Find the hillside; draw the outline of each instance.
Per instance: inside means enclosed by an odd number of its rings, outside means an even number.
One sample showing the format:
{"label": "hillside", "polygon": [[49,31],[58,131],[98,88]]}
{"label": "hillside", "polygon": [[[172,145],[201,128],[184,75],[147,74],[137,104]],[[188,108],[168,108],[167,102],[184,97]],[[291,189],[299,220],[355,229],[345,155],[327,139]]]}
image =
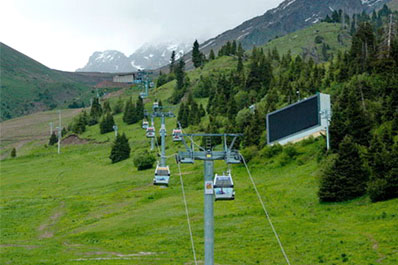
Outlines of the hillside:
{"label": "hillside", "polygon": [[[259,49],[243,52],[229,47],[224,55],[218,56],[192,71],[185,72],[182,61],[175,66],[173,74],[166,76],[166,83],[149,91],[149,97],[144,100],[145,110],[150,110],[155,100],[160,100],[176,114],[186,133],[243,132],[239,146],[275,227],[291,264],[398,264],[398,194],[396,189],[398,181],[398,93],[398,43],[396,35],[388,52],[384,44],[382,31],[375,25],[379,22],[386,23],[389,14],[385,10],[374,20],[362,14],[356,17],[368,22],[358,26],[350,41],[344,37],[342,46],[337,40],[340,25],[323,23],[273,41]],[[166,157],[171,170],[171,179],[168,188],[152,186],[154,168],[137,172],[133,158],[151,146],[139,121],[128,126],[123,120],[123,114],[113,115],[120,132],[127,135],[131,149],[130,158],[112,165],[109,157],[115,136],[113,132],[100,134],[100,125],[86,126],[94,117],[79,115],[73,124],[83,124],[87,130],[72,138],[65,137],[60,155],[56,155],[56,147],[37,142],[17,149],[17,158],[8,158],[1,161],[0,203],[1,213],[0,231],[1,263],[34,264],[194,264],[179,172],[174,155],[185,148],[183,143],[173,143],[170,134],[176,124],[177,118],[167,118]],[[214,206],[215,240],[215,264],[284,264],[284,258],[243,164],[231,166],[236,196],[234,201],[216,202]],[[330,125],[331,149],[327,151],[324,137],[311,138],[295,144],[267,146],[265,138],[266,125],[264,116],[277,108],[297,102],[318,92],[332,94],[333,114]],[[203,188],[203,162],[181,165],[194,243],[199,264],[203,264],[204,255]],[[331,53],[341,49],[349,51],[328,58],[326,63],[287,54],[281,50],[292,50],[294,54],[302,55],[302,45],[318,47],[327,42]],[[37,124],[21,125],[28,117],[1,123],[10,133],[15,127],[22,136]],[[126,88],[121,96],[125,106],[130,97],[135,101],[140,91]],[[229,168],[223,161],[216,161],[214,173],[221,173]],[[320,195],[321,188],[330,193],[330,200],[325,202]],[[199,103],[204,105],[205,116],[197,116]],[[119,103],[119,98],[109,98],[112,110]],[[160,118],[155,120],[156,133],[160,127]],[[151,154],[159,158],[157,145]],[[317,36],[324,37],[321,43],[314,43]],[[47,120],[42,119],[38,127],[45,126]],[[325,179],[330,181],[331,187],[325,186]],[[219,143],[212,143],[215,149],[220,148]],[[368,46],[371,56],[363,50]],[[177,104],[169,105],[177,97]],[[254,104],[255,111],[248,110]]]}
{"label": "hillside", "polygon": [[53,109],[57,107],[65,107],[75,98],[88,102],[89,96],[91,96],[91,87],[97,83],[104,80],[111,80],[112,76],[108,74],[87,74],[71,73],[53,70],[0,42],[1,80],[1,85],[0,92],[2,96],[1,105],[1,115],[0,120],[4,120],[20,116],[39,111]]}
{"label": "hillside", "polygon": [[[137,172],[131,159],[112,165],[108,157],[114,133],[99,135],[98,125],[91,128],[81,136],[98,142],[63,147],[61,156],[56,154],[56,148],[37,147],[27,155],[2,161],[1,202],[2,206],[1,239],[1,261],[19,264],[76,264],[97,262],[102,259],[108,264],[192,264],[193,260],[177,168],[173,156],[168,159],[172,174],[170,186],[166,189],[152,186],[153,169]],[[394,228],[397,221],[397,199],[374,204],[366,197],[340,204],[320,204],[316,195],[320,165],[316,160],[318,150],[325,142],[320,140],[296,145],[299,155],[282,167],[283,153],[270,158],[260,158],[249,163],[251,171],[292,264],[366,264],[373,263],[394,264],[398,261],[396,249],[398,234]],[[237,200],[229,202],[216,202],[215,207],[215,260],[217,264],[283,264],[283,258],[243,166],[232,166]],[[203,260],[203,164],[199,160],[193,165],[181,165],[198,260]],[[121,121],[121,115],[117,115],[116,120],[120,131],[126,133],[134,152],[150,147],[139,124],[128,126]],[[181,144],[175,144],[167,137],[167,156],[183,148]],[[216,163],[214,172],[221,172],[227,168],[224,163]],[[169,133],[175,124],[175,119],[167,119],[166,127]],[[156,90],[164,101],[168,94]],[[159,129],[159,119],[155,126]],[[151,101],[145,106],[150,107]]]}
{"label": "hillside", "polygon": [[346,50],[349,46],[351,42],[351,37],[348,31],[342,28],[340,24],[324,23],[319,23],[309,27],[276,39],[272,40],[262,47],[266,50],[272,50],[276,48],[281,54],[285,54],[290,50],[293,55],[299,55],[305,58],[312,57],[316,62],[326,61],[331,54],[336,54],[338,50]]}
{"label": "hillside", "polygon": [[390,0],[392,1],[388,3],[389,8],[393,10],[398,11],[398,0]]}
{"label": "hillside", "polygon": [[[371,0],[367,1],[355,0],[333,0],[323,1],[301,0],[285,0],[277,7],[266,12],[262,15],[246,21],[234,28],[226,31],[215,37],[208,40],[201,44],[201,51],[208,56],[212,48],[216,53],[226,42],[235,40],[241,43],[245,49],[252,49],[253,46],[260,46],[264,45],[270,40],[302,29],[317,23],[336,10],[342,10],[348,15],[358,14],[364,12],[369,13],[382,7],[384,3],[390,2],[392,0]],[[191,56],[191,52],[184,57],[187,64],[188,68],[192,68]]]}

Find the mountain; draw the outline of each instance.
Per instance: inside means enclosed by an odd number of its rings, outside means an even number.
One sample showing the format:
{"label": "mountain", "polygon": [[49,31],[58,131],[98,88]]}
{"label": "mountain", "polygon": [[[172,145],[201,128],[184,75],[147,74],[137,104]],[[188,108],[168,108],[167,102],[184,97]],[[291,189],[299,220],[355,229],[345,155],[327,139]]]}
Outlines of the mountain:
{"label": "mountain", "polygon": [[163,43],[149,44],[145,44],[128,57],[124,54],[115,50],[107,50],[103,52],[96,51],[90,56],[89,61],[84,67],[75,70],[79,72],[105,72],[116,73],[137,71],[139,69],[156,69],[168,64],[169,62],[172,51],[176,51],[176,58],[178,58],[191,49],[191,46],[187,44],[177,44],[174,42],[161,42]]}
{"label": "mountain", "polygon": [[88,63],[82,68],[75,70],[78,72],[130,72],[138,70],[131,65],[127,56],[120,52],[115,50],[107,50],[103,52],[95,51],[89,58]]}
{"label": "mountain", "polygon": [[88,101],[93,86],[98,83],[105,80],[112,80],[112,75],[108,74],[94,73],[74,73],[59,71],[51,69],[14,49],[0,42],[1,82],[0,88],[1,98],[1,103],[0,107],[1,113],[0,120],[4,120],[20,116],[39,111],[51,109],[61,106],[65,106],[78,97],[81,101]]}
{"label": "mountain", "polygon": [[[362,11],[371,12],[392,0],[324,0],[320,1],[308,0],[286,0],[277,7],[268,11],[262,15],[246,21],[235,28],[227,31],[201,44],[201,51],[207,55],[211,49],[217,51],[225,42],[235,40],[239,41],[245,49],[251,49],[254,45],[261,46],[278,36],[282,36],[316,23],[330,14],[335,10],[342,10],[347,14],[361,13]],[[187,55],[188,62],[191,55]]]}

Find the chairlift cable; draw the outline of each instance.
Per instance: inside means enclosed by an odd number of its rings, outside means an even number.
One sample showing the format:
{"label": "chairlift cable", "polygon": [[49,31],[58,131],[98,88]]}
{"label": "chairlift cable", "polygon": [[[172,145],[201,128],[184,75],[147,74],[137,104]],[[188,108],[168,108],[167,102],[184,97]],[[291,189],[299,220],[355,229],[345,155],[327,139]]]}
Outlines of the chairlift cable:
{"label": "chairlift cable", "polygon": [[183,199],[185,207],[186,217],[187,215],[187,220],[190,236],[191,241],[192,249],[195,265],[197,265],[196,253],[194,243],[191,226],[190,223],[189,213],[187,203],[185,194],[183,180],[180,165],[179,161],[177,164],[178,166],[180,178],[180,181],[182,189]]}
{"label": "chairlift cable", "polygon": [[250,179],[253,185],[254,189],[261,204],[266,216],[269,223],[277,240],[280,247],[282,253],[288,265],[290,265],[290,262],[282,244],[282,243],[271,220],[270,216],[267,210],[260,194],[253,179],[246,162],[245,159],[241,153],[240,155],[241,157],[248,173]]}

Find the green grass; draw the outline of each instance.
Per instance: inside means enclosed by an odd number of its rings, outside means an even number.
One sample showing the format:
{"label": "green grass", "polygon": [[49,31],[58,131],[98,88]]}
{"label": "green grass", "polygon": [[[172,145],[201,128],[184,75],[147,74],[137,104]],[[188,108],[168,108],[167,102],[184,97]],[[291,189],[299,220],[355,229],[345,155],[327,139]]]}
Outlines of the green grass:
{"label": "green grass", "polygon": [[[330,46],[328,53],[335,53],[336,51],[348,48],[351,42],[351,38],[347,31],[347,30],[341,28],[341,24],[323,23],[317,23],[310,27],[294,32],[273,40],[263,46],[264,50],[277,48],[281,55],[286,54],[290,50],[293,55],[303,55],[305,51],[309,51],[316,60],[321,60],[322,44],[316,44],[315,39],[318,35],[324,38],[323,44],[324,43]],[[339,43],[338,36],[340,36],[340,41]]]}
{"label": "green grass", "polygon": [[398,0],[393,0],[387,4],[389,8],[393,10],[394,11],[398,11]]}
{"label": "green grass", "polygon": [[[177,167],[172,157],[168,159],[172,174],[169,188],[152,187],[153,170],[137,171],[132,162],[136,150],[150,147],[139,124],[128,126],[121,123],[121,114],[115,117],[121,131],[128,135],[133,150],[131,159],[112,165],[108,159],[113,133],[100,136],[98,126],[91,127],[82,136],[103,144],[95,143],[63,147],[61,155],[57,155],[55,147],[48,148],[40,147],[33,149],[28,155],[1,161],[1,264],[192,264],[192,255]],[[313,143],[295,145],[300,154],[284,166],[280,166],[283,154],[270,159],[256,158],[250,162],[251,171],[292,264],[375,264],[381,259],[383,264],[396,264],[398,247],[398,199],[373,204],[366,196],[343,204],[319,204],[316,193],[320,166],[316,161],[317,151],[324,142],[320,139]],[[215,260],[217,264],[283,264],[283,258],[243,166],[233,166],[233,174],[236,187],[236,200],[229,202],[216,202],[215,207]],[[203,163],[198,161],[193,165],[182,165],[184,179],[194,238],[199,260],[203,260]],[[175,144],[167,137],[167,155],[171,155],[183,147]],[[123,261],[117,254],[136,254],[142,252],[154,252],[146,256],[125,256]],[[215,164],[215,172],[221,172],[227,168],[222,161]],[[169,134],[175,123],[175,119],[167,119],[167,127]],[[114,258],[107,260],[92,260],[100,257]],[[160,125],[157,119],[156,129]],[[92,259],[85,261],[75,259]]]}

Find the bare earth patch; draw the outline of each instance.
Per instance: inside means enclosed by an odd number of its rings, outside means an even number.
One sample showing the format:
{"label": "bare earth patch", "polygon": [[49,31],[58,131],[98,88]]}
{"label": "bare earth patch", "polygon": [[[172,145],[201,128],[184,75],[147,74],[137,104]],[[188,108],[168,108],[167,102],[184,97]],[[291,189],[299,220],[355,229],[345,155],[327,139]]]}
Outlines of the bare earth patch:
{"label": "bare earth patch", "polygon": [[78,135],[72,134],[68,136],[61,141],[61,144],[65,145],[80,144],[85,144],[89,142],[88,140],[79,138]]}
{"label": "bare earth patch", "polygon": [[59,207],[57,207],[53,214],[50,217],[46,222],[41,225],[40,226],[38,229],[40,232],[39,238],[42,239],[46,238],[50,238],[54,236],[54,232],[51,228],[57,223],[59,219],[64,213],[63,208],[64,210],[64,202],[61,202]]}

